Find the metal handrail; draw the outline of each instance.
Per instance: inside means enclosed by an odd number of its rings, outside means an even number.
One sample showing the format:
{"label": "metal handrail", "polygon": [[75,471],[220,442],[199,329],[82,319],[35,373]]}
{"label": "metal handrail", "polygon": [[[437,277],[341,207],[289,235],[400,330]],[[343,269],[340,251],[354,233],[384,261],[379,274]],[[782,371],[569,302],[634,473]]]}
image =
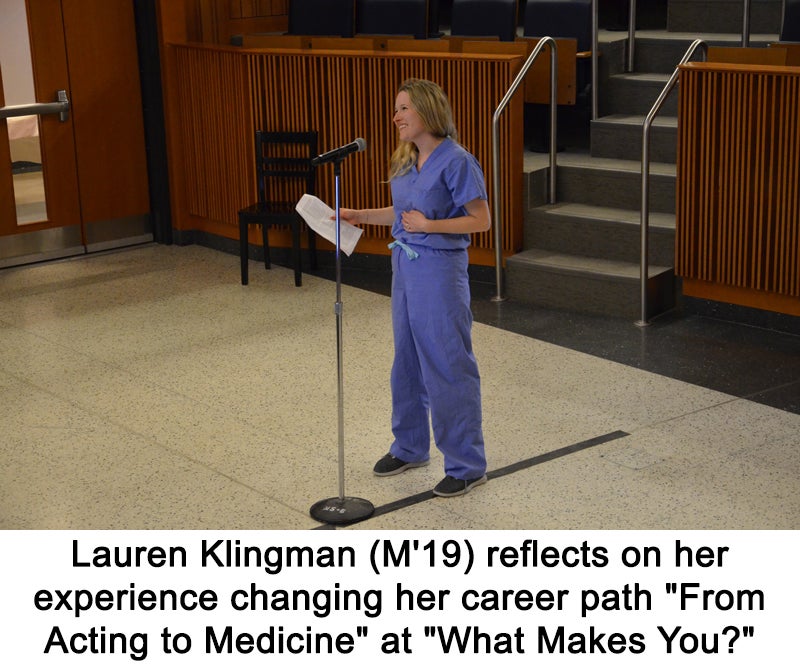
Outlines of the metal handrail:
{"label": "metal handrail", "polygon": [[552,37],[547,36],[541,38],[529,56],[496,109],[493,116],[493,176],[496,284],[496,296],[491,300],[498,301],[506,300],[503,294],[502,259],[502,227],[500,223],[500,207],[499,142],[499,120],[502,113],[521,84],[530,68],[546,45],[550,44],[550,150],[549,189],[548,204],[555,202],[556,190],[556,157],[557,53],[557,43]]}
{"label": "metal handrail", "polygon": [[649,168],[650,164],[649,149],[649,136],[651,125],[677,81],[679,76],[680,65],[688,62],[698,48],[703,47],[704,57],[707,57],[707,44],[702,40],[698,39],[693,41],[673,73],[645,119],[642,128],[641,190],[640,230],[641,234],[640,283],[641,313],[636,325],[641,326],[649,325],[647,315],[647,296],[649,241]]}

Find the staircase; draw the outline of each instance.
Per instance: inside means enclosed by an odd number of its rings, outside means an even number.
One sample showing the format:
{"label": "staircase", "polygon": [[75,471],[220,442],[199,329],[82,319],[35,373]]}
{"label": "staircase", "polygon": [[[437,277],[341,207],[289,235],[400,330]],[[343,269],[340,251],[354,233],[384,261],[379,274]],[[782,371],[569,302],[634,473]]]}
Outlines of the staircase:
{"label": "staircase", "polygon": [[[545,204],[546,155],[526,154],[527,197],[523,251],[506,259],[506,294],[512,300],[550,308],[638,319],[641,312],[640,256],[641,142],[643,121],[693,39],[702,38],[710,45],[741,46],[742,0],[669,0],[660,28],[636,32],[634,72],[625,73],[627,32],[600,31],[599,118],[571,126],[560,118],[571,111],[573,123],[580,110],[559,110],[559,126],[576,135],[563,141],[567,147],[558,154],[556,204]],[[650,146],[648,319],[675,306],[679,290],[674,274],[675,193],[678,91],[676,85],[650,130]],[[752,0],[750,46],[761,46],[778,38],[781,0]],[[728,32],[709,33],[709,27]]]}

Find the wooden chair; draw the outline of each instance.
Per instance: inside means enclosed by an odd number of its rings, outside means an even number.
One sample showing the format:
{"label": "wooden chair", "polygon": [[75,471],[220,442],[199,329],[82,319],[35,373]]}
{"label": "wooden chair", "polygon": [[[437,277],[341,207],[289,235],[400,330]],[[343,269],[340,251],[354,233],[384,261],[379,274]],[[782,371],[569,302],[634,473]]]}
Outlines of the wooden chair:
{"label": "wooden chair", "polygon": [[[317,135],[316,131],[304,132],[275,132],[255,131],[255,149],[258,201],[238,211],[242,286],[248,284],[248,225],[261,225],[265,268],[270,269],[268,227],[281,224],[291,228],[293,265],[296,286],[302,286],[301,237],[302,219],[295,209],[296,203],[304,193],[314,194],[316,176],[311,161],[317,154]],[[316,269],[316,234],[309,228],[308,233],[308,246],[312,269]]]}

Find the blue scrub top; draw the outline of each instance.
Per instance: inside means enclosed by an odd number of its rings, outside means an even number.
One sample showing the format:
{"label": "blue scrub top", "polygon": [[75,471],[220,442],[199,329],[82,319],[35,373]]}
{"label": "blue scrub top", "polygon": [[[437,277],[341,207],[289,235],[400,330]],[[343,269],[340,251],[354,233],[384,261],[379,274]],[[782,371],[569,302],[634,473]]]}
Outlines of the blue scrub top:
{"label": "blue scrub top", "polygon": [[470,243],[470,236],[466,234],[429,233],[411,233],[404,231],[401,221],[402,211],[420,210],[428,219],[437,220],[453,218],[465,215],[464,205],[475,199],[488,199],[483,172],[476,158],[455,141],[446,138],[433,152],[420,170],[414,165],[409,172],[391,180],[391,187],[395,219],[392,229],[392,236],[403,243],[441,249],[466,249]]}

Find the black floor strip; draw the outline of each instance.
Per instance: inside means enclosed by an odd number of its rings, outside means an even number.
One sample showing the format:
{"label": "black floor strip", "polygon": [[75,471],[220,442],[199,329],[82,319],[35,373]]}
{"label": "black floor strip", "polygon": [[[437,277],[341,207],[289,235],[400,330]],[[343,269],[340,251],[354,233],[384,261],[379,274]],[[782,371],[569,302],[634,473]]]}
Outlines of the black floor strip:
{"label": "black floor strip", "polygon": [[487,473],[487,477],[491,479],[503,476],[547,462],[561,457],[579,452],[588,448],[596,446],[630,435],[623,431],[616,431],[599,436],[543,454],[519,462]]}
{"label": "black floor strip", "polygon": [[[603,435],[598,436],[570,445],[488,472],[486,477],[491,480],[511,474],[569,455],[628,436],[629,434],[623,431],[614,431]],[[374,512],[369,518],[384,515],[415,504],[429,500],[435,497],[432,490],[428,490],[375,508]],[[325,524],[316,528],[318,530],[331,530],[337,527],[332,524]]]}

